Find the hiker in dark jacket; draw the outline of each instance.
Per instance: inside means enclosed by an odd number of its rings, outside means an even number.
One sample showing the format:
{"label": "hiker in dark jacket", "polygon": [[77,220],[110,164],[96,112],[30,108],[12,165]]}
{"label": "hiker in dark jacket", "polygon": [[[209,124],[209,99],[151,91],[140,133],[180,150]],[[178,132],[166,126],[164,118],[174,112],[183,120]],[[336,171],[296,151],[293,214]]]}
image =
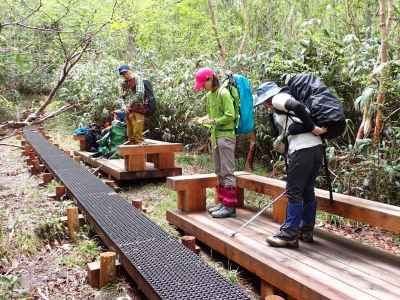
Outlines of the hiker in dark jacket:
{"label": "hiker in dark jacket", "polygon": [[135,144],[143,143],[144,137],[144,130],[145,114],[149,112],[149,95],[146,95],[143,78],[139,75],[134,73],[129,65],[121,65],[119,68],[119,73],[124,79],[121,85],[122,93],[122,101],[121,106],[125,109],[126,117],[127,134],[129,142]]}
{"label": "hiker in dark jacket", "polygon": [[267,242],[272,246],[279,247],[298,247],[298,239],[308,242],[313,242],[313,231],[315,223],[316,211],[316,202],[314,190],[316,180],[323,161],[323,152],[322,141],[320,136],[326,132],[326,128],[320,128],[314,124],[306,107],[287,93],[286,93],[273,82],[266,82],[257,89],[257,96],[254,101],[255,106],[262,104],[273,111],[273,117],[274,123],[279,132],[279,136],[274,143],[275,149],[282,153],[286,152],[288,164],[287,169],[287,181],[286,188],[288,200],[288,204],[286,214],[286,219],[279,232],[274,235],[267,238]]}

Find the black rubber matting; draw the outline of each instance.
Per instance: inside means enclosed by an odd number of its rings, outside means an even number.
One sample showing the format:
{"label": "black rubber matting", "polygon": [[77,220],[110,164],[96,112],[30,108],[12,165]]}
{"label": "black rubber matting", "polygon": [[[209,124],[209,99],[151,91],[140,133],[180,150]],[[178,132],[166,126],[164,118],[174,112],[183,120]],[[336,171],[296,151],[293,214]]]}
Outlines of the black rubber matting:
{"label": "black rubber matting", "polygon": [[206,264],[201,258],[185,247],[176,239],[165,232],[160,227],[131,205],[95,176],[70,158],[63,152],[50,143],[39,133],[30,129],[24,129],[24,138],[32,147],[51,172],[62,182],[88,214],[148,283],[157,295],[162,299],[249,299],[242,289],[230,283],[217,272]]}

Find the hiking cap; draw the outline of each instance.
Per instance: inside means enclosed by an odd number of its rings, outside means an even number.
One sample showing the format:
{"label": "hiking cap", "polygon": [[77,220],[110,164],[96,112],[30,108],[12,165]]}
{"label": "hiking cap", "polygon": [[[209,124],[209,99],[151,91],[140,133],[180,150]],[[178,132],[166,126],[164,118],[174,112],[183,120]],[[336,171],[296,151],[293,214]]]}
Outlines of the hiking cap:
{"label": "hiking cap", "polygon": [[118,69],[119,74],[121,75],[123,73],[129,71],[127,70],[131,70],[130,69],[129,65],[125,64],[121,65]]}
{"label": "hiking cap", "polygon": [[205,82],[210,78],[214,76],[215,74],[215,72],[210,68],[206,67],[198,70],[195,76],[195,84],[194,88],[195,92],[198,92],[204,89]]}
{"label": "hiking cap", "polygon": [[258,87],[256,91],[256,95],[253,96],[254,100],[253,105],[255,107],[263,103],[274,96],[281,92],[282,88],[281,88],[274,82],[265,82]]}

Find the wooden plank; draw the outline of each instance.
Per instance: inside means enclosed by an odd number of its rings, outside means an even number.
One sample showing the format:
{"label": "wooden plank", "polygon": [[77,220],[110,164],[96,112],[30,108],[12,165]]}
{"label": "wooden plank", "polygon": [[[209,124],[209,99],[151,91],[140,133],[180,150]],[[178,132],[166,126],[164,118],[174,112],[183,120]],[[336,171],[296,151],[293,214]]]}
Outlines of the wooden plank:
{"label": "wooden plank", "polygon": [[91,157],[92,153],[83,151],[74,151],[74,155],[81,157],[84,162],[91,166],[95,168],[101,167],[101,171],[111,176],[115,179],[119,181],[130,181],[147,179],[152,178],[165,178],[171,176],[178,176],[182,174],[182,168],[176,168],[160,170],[155,168],[152,163],[146,163],[145,170],[141,171],[130,172],[125,169],[125,165],[124,159],[113,159],[109,160],[105,159],[95,159]]}
{"label": "wooden plank", "polygon": [[[324,211],[344,217],[359,221],[391,231],[395,233],[400,233],[400,207],[390,205],[351,196],[335,193],[334,194],[334,202],[331,206],[329,196],[329,192],[321,189],[316,189],[315,191],[318,204],[318,209]],[[250,174],[236,174],[237,184],[240,188],[242,188],[269,195],[274,195],[284,190],[286,183],[283,181],[266,177]]]}
{"label": "wooden plank", "polygon": [[[200,240],[257,275],[271,285],[275,286],[296,299],[397,299],[400,295],[399,284],[392,280],[374,276],[374,269],[366,270],[348,266],[347,262],[343,262],[338,258],[324,256],[318,253],[326,251],[325,244],[320,245],[318,240],[312,245],[302,244],[299,250],[285,249],[279,249],[268,247],[264,240],[266,236],[279,229],[278,225],[269,221],[264,217],[260,217],[264,222],[257,221],[234,239],[229,237],[229,233],[238,227],[254,213],[249,211],[244,215],[244,210],[238,209],[238,219],[214,220],[205,213],[186,214],[170,211],[166,212],[168,221],[189,234],[194,235]],[[352,248],[342,246],[338,249],[328,251],[338,252],[342,255],[359,256],[364,260],[375,259],[365,251],[359,251],[355,254]],[[392,259],[386,264],[395,265],[400,272],[400,263],[391,255]],[[354,260],[353,265],[358,260],[348,257]]]}
{"label": "wooden plank", "polygon": [[135,145],[124,145],[118,146],[118,153],[123,156],[130,155],[137,155],[164,153],[169,153],[182,152],[183,150],[183,145],[178,143],[174,144],[170,143],[172,144],[151,144],[145,145],[147,144]]}
{"label": "wooden plank", "polygon": [[198,185],[203,188],[207,188],[216,187],[218,184],[218,180],[216,174],[212,173],[213,174],[208,174],[188,175],[184,176],[168,177],[167,180],[167,186],[172,189],[178,191],[182,190],[186,190],[188,184],[194,183]]}
{"label": "wooden plank", "polygon": [[146,161],[145,160],[145,154],[141,153],[143,154],[127,155],[124,156],[125,163],[125,167],[126,171],[132,172],[137,171],[141,171],[145,170]]}
{"label": "wooden plank", "polygon": [[175,154],[173,153],[160,153],[158,156],[158,160],[156,160],[155,164],[155,168],[160,169],[165,169],[174,168],[175,166]]}

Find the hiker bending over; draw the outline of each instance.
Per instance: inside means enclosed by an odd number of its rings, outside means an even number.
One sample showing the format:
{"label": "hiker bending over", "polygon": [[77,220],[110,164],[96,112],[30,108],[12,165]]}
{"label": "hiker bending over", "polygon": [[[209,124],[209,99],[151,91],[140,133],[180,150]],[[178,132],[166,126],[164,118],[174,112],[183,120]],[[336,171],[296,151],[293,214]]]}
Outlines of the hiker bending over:
{"label": "hiker bending over", "polygon": [[148,81],[143,79],[140,75],[134,73],[129,65],[121,65],[118,70],[120,74],[124,79],[121,85],[122,93],[122,102],[121,106],[125,109],[126,117],[127,134],[129,142],[134,144],[138,144],[144,142],[144,129],[145,115],[151,113],[153,110],[155,101],[151,85]]}
{"label": "hiker bending over", "polygon": [[326,129],[318,127],[314,124],[306,107],[280,88],[273,82],[266,82],[257,89],[257,96],[254,103],[255,106],[262,104],[273,112],[273,123],[276,127],[279,133],[279,137],[275,140],[274,145],[275,149],[287,156],[287,179],[286,188],[288,200],[288,204],[286,214],[286,219],[279,232],[274,235],[267,238],[267,242],[272,246],[279,247],[298,247],[298,238],[306,242],[313,242],[313,231],[315,223],[317,205],[314,192],[315,182],[323,162],[323,152],[322,141],[320,135],[326,133]]}
{"label": "hiker bending over", "polygon": [[[234,99],[226,87],[221,86],[218,78],[215,72],[209,68],[200,68],[196,74],[194,91],[198,92],[204,89],[207,91],[207,116],[197,119],[198,122],[210,128],[213,153],[213,157],[215,169],[219,182],[217,193],[219,204],[208,209],[211,215],[215,218],[236,217],[236,206],[238,202],[237,197],[234,173],[235,167],[235,147],[236,143],[235,124],[235,116]],[[234,93],[237,93],[236,88]]]}

